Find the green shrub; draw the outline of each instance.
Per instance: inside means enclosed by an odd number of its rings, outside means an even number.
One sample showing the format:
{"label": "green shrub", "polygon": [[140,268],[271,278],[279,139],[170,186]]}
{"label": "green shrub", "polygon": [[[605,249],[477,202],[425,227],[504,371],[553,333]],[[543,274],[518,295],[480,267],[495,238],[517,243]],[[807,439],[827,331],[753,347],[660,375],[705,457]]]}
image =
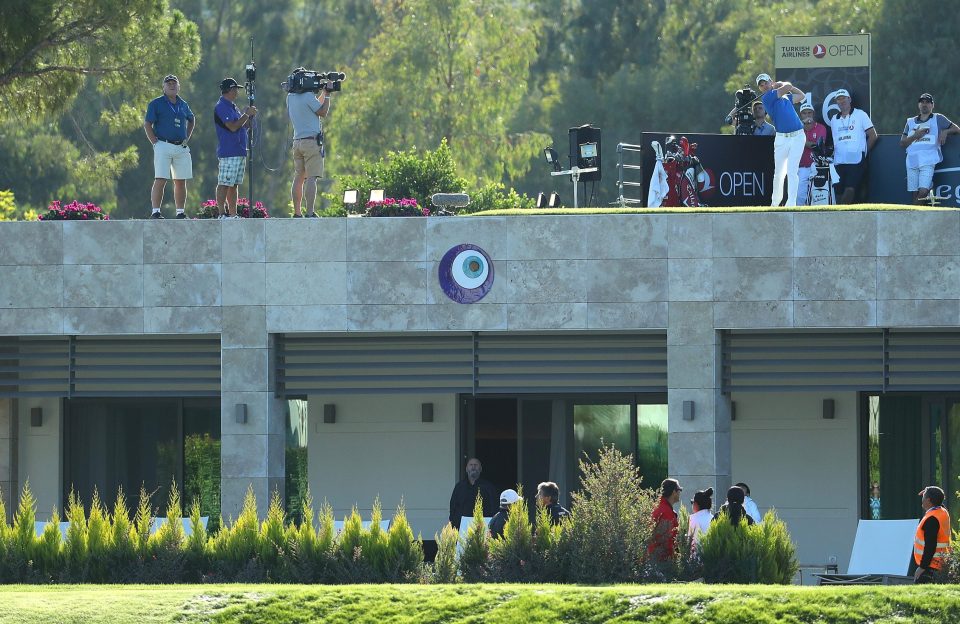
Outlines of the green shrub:
{"label": "green shrub", "polygon": [[439,534],[434,536],[437,543],[437,551],[432,570],[432,582],[437,583],[455,583],[457,579],[457,548],[459,540],[459,532],[450,525],[446,523]]}
{"label": "green shrub", "polygon": [[161,524],[154,534],[148,537],[148,549],[151,556],[147,561],[147,566],[145,570],[147,578],[153,582],[175,582],[183,576],[185,534],[182,522],[182,509],[179,492],[176,481],[172,480],[169,491],[166,512],[166,521]]}
{"label": "green shrub", "polygon": [[207,556],[207,544],[208,538],[206,530],[201,521],[201,507],[199,499],[194,499],[190,509],[190,516],[191,534],[186,540],[184,559],[184,566],[188,578],[194,582],[202,579],[209,569],[209,560]]}
{"label": "green shrub", "polygon": [[701,536],[698,551],[703,567],[704,580],[709,583],[749,583],[790,584],[798,566],[793,545],[785,526],[772,511],[765,516],[762,524],[748,525],[743,517],[737,525],[728,521],[725,510],[718,521],[712,523],[708,531]]}
{"label": "green shrub", "polygon": [[59,526],[60,520],[59,512],[55,506],[52,510],[50,521],[46,524],[35,548],[35,565],[43,581],[55,580],[59,578],[62,573],[62,559],[61,555],[62,537]]}
{"label": "green shrub", "polygon": [[119,487],[110,521],[112,549],[110,558],[111,580],[115,582],[123,581],[127,579],[125,575],[130,573],[137,561],[137,550],[135,541],[136,535],[131,524],[124,491]]}
{"label": "green shrub", "polygon": [[582,583],[636,582],[642,580],[647,572],[643,564],[646,559],[646,547],[653,533],[652,511],[658,499],[656,492],[641,488],[642,479],[630,456],[624,455],[611,445],[601,447],[596,464],[587,458],[580,461],[582,491],[573,493],[573,512],[564,527],[569,533],[567,547],[569,580]]}
{"label": "green shrub", "polygon": [[267,515],[260,527],[259,542],[259,558],[268,579],[276,581],[280,573],[280,564],[287,551],[287,542],[284,524],[284,513],[278,492],[274,490],[269,505]]}
{"label": "green shrub", "polygon": [[488,573],[489,544],[490,540],[488,531],[484,521],[482,500],[478,494],[474,507],[473,520],[468,529],[460,559],[459,567],[462,578],[468,582],[477,582],[485,579]]}
{"label": "green shrub", "polygon": [[414,580],[424,561],[424,555],[421,539],[415,538],[405,514],[405,509],[402,502],[394,516],[387,537],[387,547],[384,572],[385,579],[389,582],[398,582]]}
{"label": "green shrub", "polygon": [[75,491],[71,490],[68,500],[66,515],[68,525],[64,547],[64,555],[67,573],[72,580],[79,581],[85,580],[88,561],[86,513],[84,507]]}
{"label": "green shrub", "polygon": [[460,211],[464,213],[471,213],[491,210],[514,209],[527,209],[536,207],[536,200],[524,194],[518,194],[513,188],[506,190],[504,183],[494,182],[486,185],[470,194],[470,205]]}
{"label": "green shrub", "polygon": [[[390,152],[375,163],[363,163],[361,175],[342,176],[337,179],[342,189],[358,189],[359,203],[350,209],[357,213],[364,213],[366,200],[373,189],[384,189],[384,197],[405,198],[415,198],[420,206],[430,206],[430,197],[437,192],[462,192],[466,187],[466,180],[456,175],[456,166],[448,144],[444,139],[436,150],[418,151],[415,147],[407,151]],[[333,209],[343,209],[342,197],[334,197]]]}
{"label": "green shrub", "polygon": [[112,553],[112,535],[110,529],[110,523],[97,491],[95,487],[93,494],[87,524],[87,576],[85,580],[92,582],[105,582],[110,568],[110,553]]}
{"label": "green shrub", "polygon": [[17,511],[14,515],[9,542],[8,555],[13,565],[14,577],[23,581],[31,580],[34,572],[33,568],[36,512],[36,501],[29,487],[29,482],[26,482],[22,491]]}
{"label": "green shrub", "polygon": [[224,578],[248,582],[262,580],[262,571],[258,559],[260,551],[259,524],[256,499],[251,485],[247,490],[239,516],[231,525],[222,527],[216,534],[213,545],[215,566],[219,575]]}
{"label": "green shrub", "polygon": [[382,513],[381,504],[378,497],[373,504],[369,529],[360,531],[360,555],[362,560],[375,575],[376,581],[384,581],[387,577],[387,570],[388,542],[386,533],[381,529]]}
{"label": "green shrub", "polygon": [[534,568],[537,578],[544,582],[557,582],[567,577],[567,567],[568,561],[565,555],[569,548],[569,532],[566,528],[567,522],[555,525],[547,508],[538,499],[534,525]]}
{"label": "green shrub", "polygon": [[533,579],[533,557],[534,553],[532,528],[529,518],[527,503],[523,496],[522,487],[518,486],[519,500],[510,506],[502,537],[491,539],[489,545],[491,578],[496,581],[511,582],[529,581]]}
{"label": "green shrub", "polygon": [[142,561],[146,559],[149,555],[149,543],[152,513],[151,502],[151,496],[147,493],[143,484],[141,484],[138,500],[138,504],[131,530],[131,536],[137,557]]}

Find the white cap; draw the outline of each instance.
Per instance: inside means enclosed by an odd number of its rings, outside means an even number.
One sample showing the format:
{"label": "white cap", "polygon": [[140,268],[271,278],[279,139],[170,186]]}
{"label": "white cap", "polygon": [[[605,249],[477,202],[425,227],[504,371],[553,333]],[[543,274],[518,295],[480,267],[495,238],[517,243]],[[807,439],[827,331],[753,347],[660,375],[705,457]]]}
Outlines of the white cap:
{"label": "white cap", "polygon": [[800,113],[806,110],[814,111],[815,110],[813,106],[808,102],[804,101],[801,105],[799,109]]}
{"label": "white cap", "polygon": [[519,500],[519,495],[515,490],[511,489],[507,489],[502,492],[500,496],[500,505],[503,506],[511,505]]}
{"label": "white cap", "polygon": [[764,81],[770,82],[772,80],[770,76],[766,73],[762,73],[757,76],[756,81],[757,85]]}
{"label": "white cap", "polygon": [[844,96],[849,98],[850,96],[849,92],[845,89],[840,88],[836,91],[834,95],[837,97]]}

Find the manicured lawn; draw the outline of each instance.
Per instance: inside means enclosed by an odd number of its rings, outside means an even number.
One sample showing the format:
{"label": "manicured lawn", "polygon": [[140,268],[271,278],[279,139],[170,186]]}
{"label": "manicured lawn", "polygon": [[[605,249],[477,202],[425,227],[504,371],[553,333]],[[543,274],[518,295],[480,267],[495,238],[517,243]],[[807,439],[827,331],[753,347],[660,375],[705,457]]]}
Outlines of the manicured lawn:
{"label": "manicured lawn", "polygon": [[681,585],[662,585],[595,587],[547,585],[358,586],[230,585],[128,586],[0,586],[0,622],[119,623],[187,622],[354,623],[410,622],[457,623],[569,622],[574,623],[636,622],[670,623],[823,622],[827,623],[882,622],[960,622],[960,586],[842,588]]}
{"label": "manicured lawn", "polygon": [[694,208],[680,207],[674,208],[610,207],[535,209],[521,209],[493,210],[474,213],[466,216],[501,216],[546,215],[626,214],[733,213],[768,212],[836,212],[859,211],[880,211],[957,210],[956,206],[947,205],[945,201],[943,205],[935,207],[894,204],[863,204],[819,206],[773,207],[769,206],[747,207],[702,207]]}

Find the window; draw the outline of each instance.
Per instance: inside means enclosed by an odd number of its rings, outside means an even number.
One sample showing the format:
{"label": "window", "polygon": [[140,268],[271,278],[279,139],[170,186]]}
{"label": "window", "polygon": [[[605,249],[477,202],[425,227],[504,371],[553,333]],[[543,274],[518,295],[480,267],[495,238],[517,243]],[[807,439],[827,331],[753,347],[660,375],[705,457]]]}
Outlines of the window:
{"label": "window", "polygon": [[217,399],[71,399],[65,401],[64,438],[64,482],[63,503],[67,501],[72,488],[88,506],[95,489],[105,505],[112,508],[119,488],[123,490],[130,510],[136,505],[141,485],[151,494],[151,505],[162,513],[166,506],[171,482],[176,481],[181,491],[185,514],[195,498],[201,502],[201,513],[216,523],[220,514],[220,405]]}

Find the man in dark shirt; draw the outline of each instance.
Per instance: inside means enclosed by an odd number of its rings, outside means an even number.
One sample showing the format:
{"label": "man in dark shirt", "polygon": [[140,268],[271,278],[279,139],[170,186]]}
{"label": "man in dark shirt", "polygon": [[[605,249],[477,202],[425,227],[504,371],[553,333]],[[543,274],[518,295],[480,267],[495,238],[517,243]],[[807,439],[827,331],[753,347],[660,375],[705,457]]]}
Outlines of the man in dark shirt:
{"label": "man in dark shirt", "polygon": [[538,485],[537,499],[544,505],[551,516],[552,524],[556,525],[569,516],[569,511],[560,505],[558,501],[559,497],[559,486],[554,482],[543,482]]}
{"label": "man in dark shirt", "polygon": [[914,554],[911,563],[911,571],[916,583],[930,583],[935,581],[935,575],[944,571],[947,564],[946,560],[949,552],[951,533],[949,514],[943,506],[945,496],[943,490],[935,486],[928,486],[919,493],[922,497],[921,505],[925,513],[919,524],[915,535]]}
{"label": "man in dark shirt", "polygon": [[474,506],[478,493],[482,497],[483,511],[485,517],[492,517],[498,509],[498,499],[496,490],[492,483],[481,478],[482,466],[480,461],[476,458],[470,458],[465,466],[466,478],[457,483],[451,495],[449,521],[454,528],[459,529],[462,516],[473,516]]}
{"label": "man in dark shirt", "polygon": [[507,489],[502,492],[499,499],[500,503],[500,509],[492,518],[488,526],[491,538],[499,538],[503,536],[504,529],[509,515],[510,507],[520,500],[517,492],[512,489]]}

